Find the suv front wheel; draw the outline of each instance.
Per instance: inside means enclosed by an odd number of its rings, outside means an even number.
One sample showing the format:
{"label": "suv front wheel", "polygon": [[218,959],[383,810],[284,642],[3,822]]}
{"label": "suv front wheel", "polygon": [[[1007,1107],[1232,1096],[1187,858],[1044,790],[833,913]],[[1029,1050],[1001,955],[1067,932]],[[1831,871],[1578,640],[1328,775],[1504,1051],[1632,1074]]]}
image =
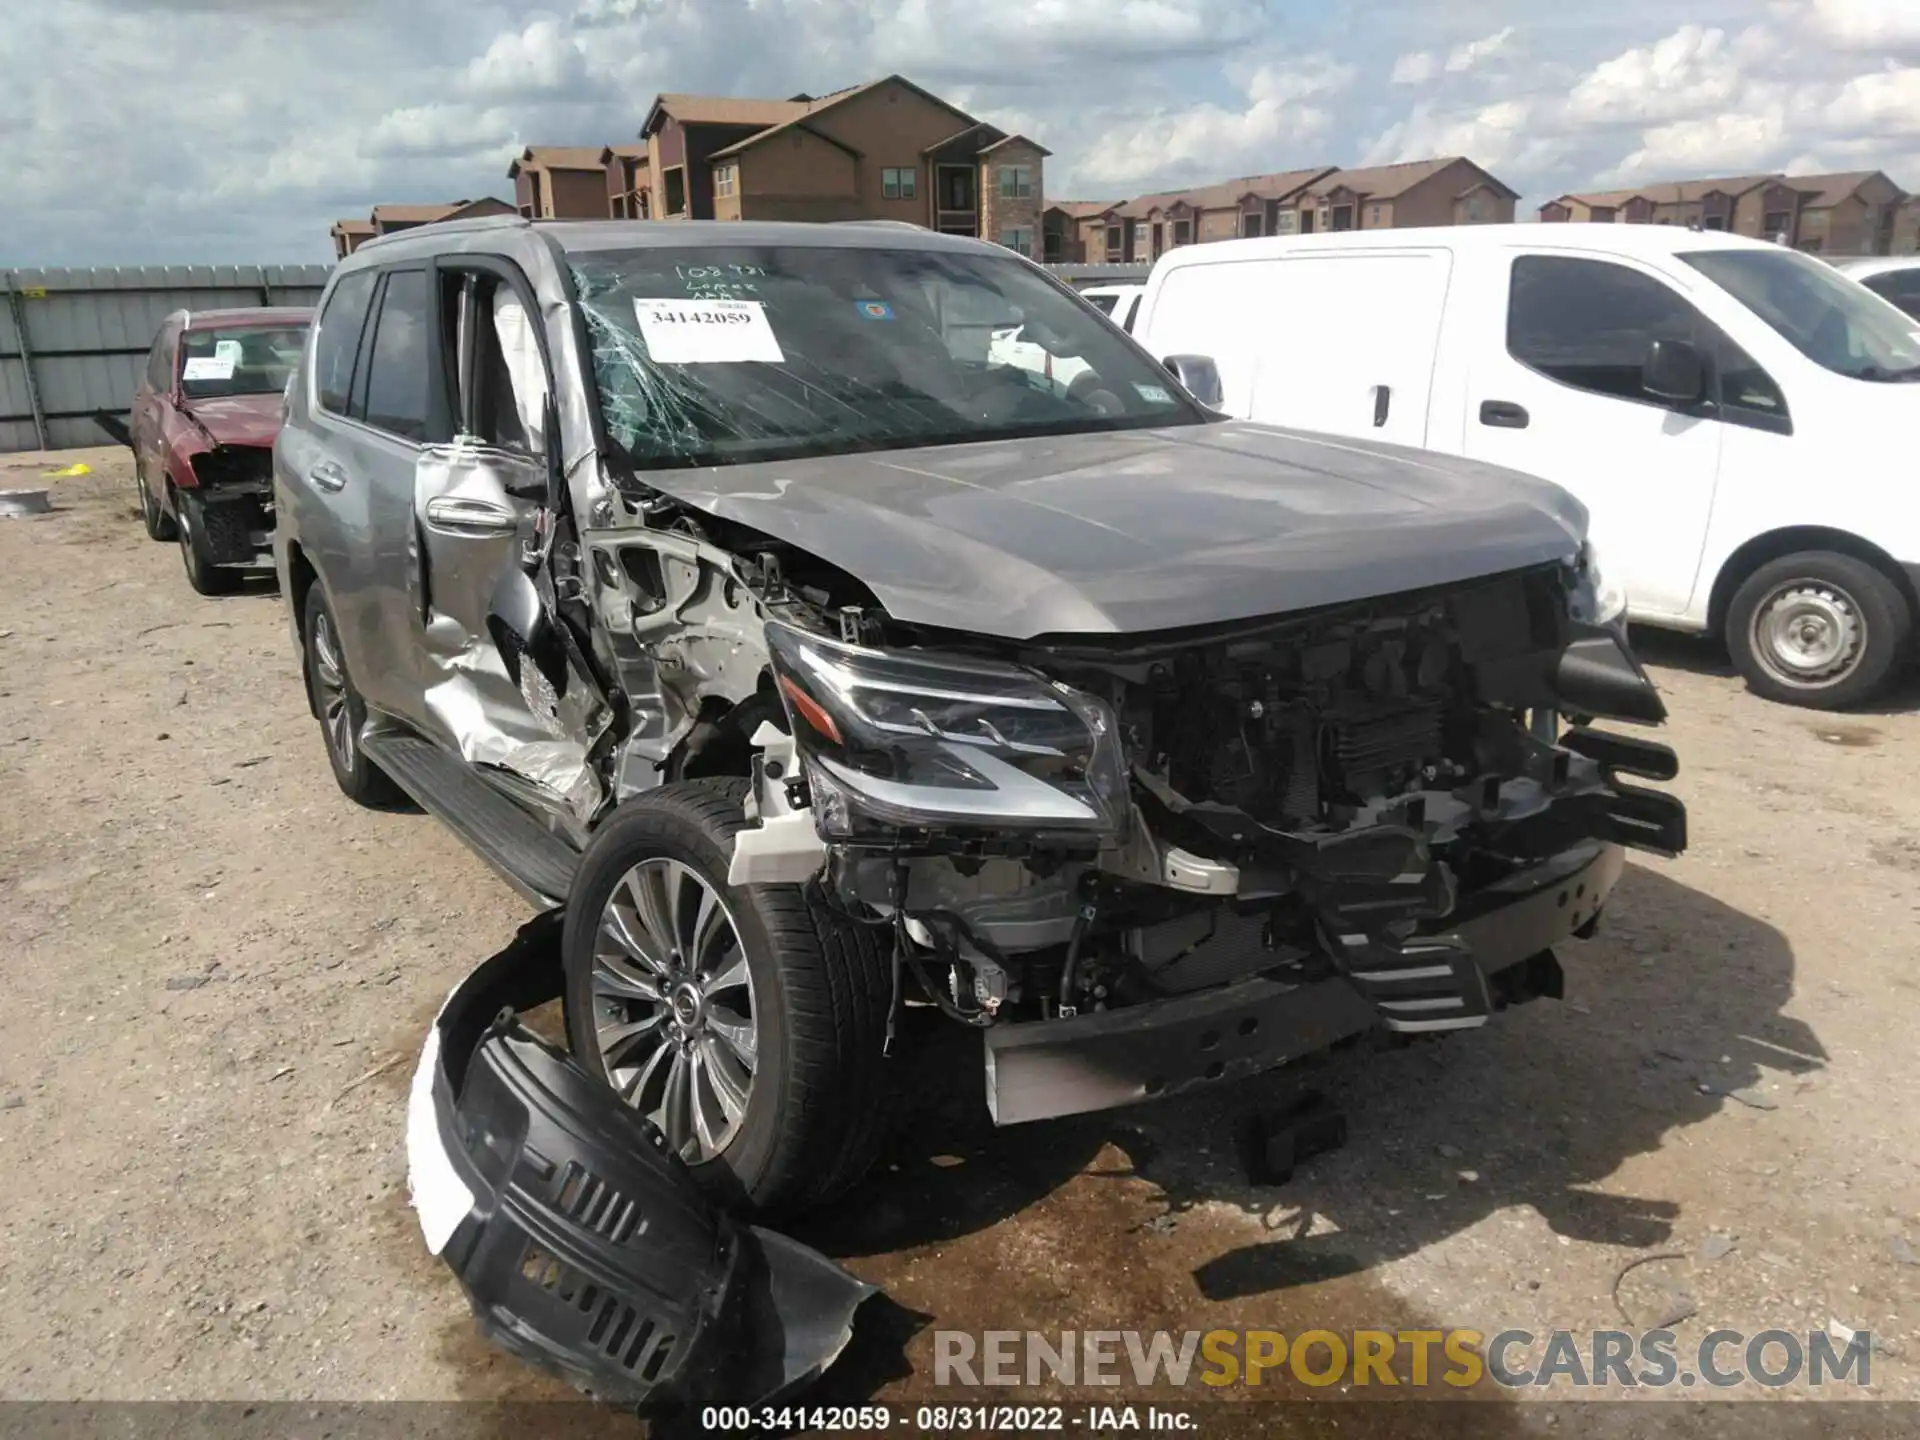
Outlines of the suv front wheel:
{"label": "suv front wheel", "polygon": [[582,859],[569,901],[563,941],[568,1036],[575,1057],[657,1125],[709,1194],[733,1208],[761,1214],[818,1204],[851,1186],[868,1169],[884,1133],[887,1103],[883,1044],[891,981],[884,929],[841,918],[797,886],[732,886],[726,883],[734,836],[743,825],[747,780],[724,777],[668,784],[627,805],[606,823]]}

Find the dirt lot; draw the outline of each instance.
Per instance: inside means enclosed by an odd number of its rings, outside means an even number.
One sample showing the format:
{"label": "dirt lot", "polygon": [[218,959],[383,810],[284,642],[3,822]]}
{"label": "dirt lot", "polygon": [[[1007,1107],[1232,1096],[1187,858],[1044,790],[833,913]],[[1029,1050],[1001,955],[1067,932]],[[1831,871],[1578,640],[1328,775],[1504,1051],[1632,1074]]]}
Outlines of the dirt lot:
{"label": "dirt lot", "polygon": [[[1633,863],[1597,940],[1567,950],[1568,993],[1441,1044],[1340,1057],[1305,1077],[1347,1110],[1351,1142],[1275,1190],[1247,1185],[1234,1136],[1251,1108],[1295,1094],[1294,1075],[1205,1099],[993,1134],[974,1103],[926,1104],[862,1195],[807,1234],[886,1290],[827,1389],[836,1398],[929,1394],[933,1330],[1467,1325],[1483,1330],[1618,1327],[1615,1275],[1640,1256],[1618,1293],[1637,1325],[1677,1313],[1683,1351],[1709,1330],[1868,1328],[1885,1337],[1872,1392],[1920,1399],[1920,1113],[1914,1028],[1920,1016],[1920,694],[1880,713],[1831,719],[1757,702],[1701,646],[1647,641],[1671,705],[1695,841],[1681,861]],[[0,1397],[330,1399],[552,1396],[554,1388],[476,1340],[454,1280],[424,1253],[404,1201],[403,1091],[424,1028],[450,984],[525,918],[517,898],[426,816],[359,811],[336,792],[300,691],[279,599],[270,589],[212,602],[188,591],[176,551],[140,533],[125,452],[94,451],[87,479],[42,482],[47,457],[0,459],[0,487],[54,483],[57,513],[0,522],[0,938],[9,1011],[0,1059]]]}

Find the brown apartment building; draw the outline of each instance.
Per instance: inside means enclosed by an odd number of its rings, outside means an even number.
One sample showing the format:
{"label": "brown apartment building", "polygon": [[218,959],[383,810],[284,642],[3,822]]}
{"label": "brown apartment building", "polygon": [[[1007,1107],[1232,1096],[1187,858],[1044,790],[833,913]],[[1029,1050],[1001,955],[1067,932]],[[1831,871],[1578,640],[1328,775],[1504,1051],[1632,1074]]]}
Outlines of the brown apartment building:
{"label": "brown apartment building", "polygon": [[1074,216],[1076,253],[1066,258],[1088,261],[1147,262],[1177,246],[1245,236],[1301,234],[1322,231],[1504,222],[1513,220],[1517,193],[1472,161],[1458,156],[1353,170],[1326,166],[1235,179],[1194,189],[1141,196],[1096,213]]}
{"label": "brown apartment building", "polygon": [[1540,220],[1551,223],[1643,223],[1694,226],[1784,241],[1808,252],[1840,256],[1898,254],[1904,241],[1911,249],[1920,244],[1920,215],[1909,216],[1910,197],[1882,172],[1872,171],[1800,176],[1773,174],[1668,182],[1624,190],[1564,195],[1540,207]]}
{"label": "brown apartment building", "polygon": [[375,237],[449,219],[514,213],[514,207],[498,199],[486,197],[476,200],[463,200],[439,204],[383,204],[374,206],[366,220],[344,219],[335,221],[330,228],[336,259],[343,259],[366,241]]}
{"label": "brown apartment building", "polygon": [[898,219],[949,233],[982,236],[1040,259],[1045,147],[982,121],[898,75],[817,97],[804,95],[778,100],[662,94],[649,109],[636,146],[611,147],[600,155],[610,211],[656,219],[793,220]]}

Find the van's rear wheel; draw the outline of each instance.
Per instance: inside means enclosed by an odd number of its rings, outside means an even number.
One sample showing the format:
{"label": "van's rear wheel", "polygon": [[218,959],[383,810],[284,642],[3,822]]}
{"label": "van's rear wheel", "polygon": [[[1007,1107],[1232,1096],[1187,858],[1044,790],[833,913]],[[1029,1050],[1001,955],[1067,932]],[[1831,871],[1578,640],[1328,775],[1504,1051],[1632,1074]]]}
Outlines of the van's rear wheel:
{"label": "van's rear wheel", "polygon": [[731,886],[726,881],[736,832],[743,827],[747,780],[729,777],[667,784],[626,805],[603,826],[584,856],[569,898],[563,939],[568,1037],[576,1058],[656,1123],[708,1193],[734,1208],[763,1213],[815,1205],[848,1188],[867,1170],[883,1136],[887,1108],[883,1043],[891,983],[883,931],[843,919],[816,903],[798,886]]}
{"label": "van's rear wheel", "polygon": [[1840,709],[1867,701],[1884,689],[1906,656],[1913,622],[1910,605],[1892,579],[1867,562],[1835,552],[1808,552],[1782,557],[1760,566],[1737,590],[1727,611],[1726,638],[1731,657],[1753,691],[1775,701],[1814,709]]}

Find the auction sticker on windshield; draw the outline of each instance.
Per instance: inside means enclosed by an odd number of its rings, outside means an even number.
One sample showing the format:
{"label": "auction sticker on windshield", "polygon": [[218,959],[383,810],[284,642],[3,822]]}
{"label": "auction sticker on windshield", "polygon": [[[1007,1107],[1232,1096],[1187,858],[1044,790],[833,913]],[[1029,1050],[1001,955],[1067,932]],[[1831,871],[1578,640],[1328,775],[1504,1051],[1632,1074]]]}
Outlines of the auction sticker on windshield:
{"label": "auction sticker on windshield", "polygon": [[232,379],[236,367],[234,359],[230,356],[217,355],[213,356],[189,357],[185,362],[182,373],[182,379],[189,382]]}
{"label": "auction sticker on windshield", "polygon": [[752,362],[783,363],[785,358],[760,301],[717,299],[635,299],[632,306],[651,360],[663,364]]}

